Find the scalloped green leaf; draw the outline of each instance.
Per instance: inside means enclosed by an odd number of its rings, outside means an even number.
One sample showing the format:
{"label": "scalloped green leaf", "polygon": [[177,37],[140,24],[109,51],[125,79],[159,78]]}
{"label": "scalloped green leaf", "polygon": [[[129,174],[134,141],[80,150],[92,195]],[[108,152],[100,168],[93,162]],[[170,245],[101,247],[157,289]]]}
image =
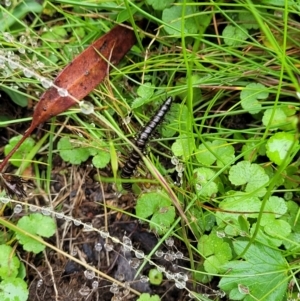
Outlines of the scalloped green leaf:
{"label": "scalloped green leaf", "polygon": [[[231,261],[223,265],[223,271],[226,272],[226,276],[222,277],[219,286],[221,289],[230,294],[233,289],[236,294],[236,290],[242,287],[247,288],[247,290],[243,290],[244,294],[243,300],[247,301],[262,300],[266,301],[283,300],[286,292],[289,279],[287,276],[287,272],[289,268],[287,263],[281,252],[262,244],[256,242],[251,244],[249,248],[243,257],[244,261]],[[247,245],[249,241],[236,241],[232,243],[237,254],[241,254]]]}
{"label": "scalloped green leaf", "polygon": [[[244,28],[249,29],[257,29],[259,28],[259,24],[258,24],[256,19],[255,16],[247,11],[243,11],[238,14],[239,19],[243,25]],[[260,11],[261,13],[261,10]]]}
{"label": "scalloped green leaf", "polygon": [[133,109],[139,108],[140,107],[146,103],[147,103],[154,93],[155,87],[149,82],[142,84],[137,90],[137,94],[140,95],[132,102],[131,107]]}
{"label": "scalloped green leaf", "polygon": [[264,231],[269,235],[276,238],[283,239],[280,237],[287,237],[290,235],[291,231],[291,227],[286,221],[282,220],[278,219],[280,220],[275,220],[271,223],[267,224],[264,228]]}
{"label": "scalloped green leaf", "polygon": [[229,144],[225,141],[216,140],[212,142],[207,142],[204,144],[200,144],[198,148],[198,150],[196,154],[196,158],[199,163],[209,166],[213,164],[216,160],[217,166],[222,167],[234,161],[235,155],[235,151],[233,146]]}
{"label": "scalloped green leaf", "polygon": [[[31,214],[27,216],[24,216],[18,221],[17,226],[25,231],[30,233],[36,235],[43,237],[50,237],[55,234],[56,229],[56,225],[54,221],[51,217],[43,215],[39,213],[34,213],[36,214]],[[22,233],[20,232],[16,233],[16,237],[23,246],[24,250],[31,252],[31,251],[37,254],[45,249],[45,245]]]}
{"label": "scalloped green leaf", "polygon": [[195,34],[202,30],[201,29],[206,27],[210,19],[211,19],[209,15],[199,15],[196,6],[185,6],[184,11],[185,16],[183,19],[183,7],[179,5],[177,6],[173,6],[169,8],[164,9],[162,15],[162,19],[166,24],[170,24],[170,26],[165,26],[164,29],[168,34],[177,36],[181,34],[182,28],[182,22],[184,22],[183,27],[184,33]]}
{"label": "scalloped green leaf", "polygon": [[260,224],[263,226],[267,224],[272,224],[275,220],[275,219],[280,217],[286,213],[288,208],[284,199],[280,197],[275,196],[271,196],[266,203],[264,210],[265,213],[263,215]]}
{"label": "scalloped green leaf", "polygon": [[284,132],[278,132],[268,139],[266,146],[267,151],[266,152],[267,155],[269,159],[273,162],[278,165],[280,165],[284,162],[289,151],[292,146],[295,150],[299,143],[296,139],[295,135],[290,133]]}
{"label": "scalloped green leaf", "polygon": [[7,278],[0,282],[0,300],[3,301],[27,301],[28,299],[29,292],[28,291],[27,285],[25,281],[19,278]]}
{"label": "scalloped green leaf", "polygon": [[242,26],[238,27],[231,25],[227,25],[224,29],[222,33],[222,35],[224,39],[225,44],[231,46],[237,46],[242,45],[244,41],[248,38],[248,32],[246,28]]}
{"label": "scalloped green leaf", "polygon": [[[30,137],[28,137],[20,146],[12,156],[11,159],[10,163],[17,167],[20,167],[24,159],[29,153],[35,145],[37,143]],[[23,136],[21,134],[10,139],[8,144],[5,146],[4,151],[6,157],[9,153],[15,146]]]}
{"label": "scalloped green leaf", "polygon": [[175,209],[170,199],[167,194],[161,191],[154,192],[146,193],[142,194],[137,200],[136,211],[136,215],[141,218],[145,219],[151,217],[150,222],[150,228],[154,229],[158,234],[163,234],[167,231],[170,226],[174,221],[175,217]]}
{"label": "scalloped green leaf", "polygon": [[109,163],[111,159],[111,155],[110,151],[109,146],[106,142],[102,140],[98,140],[91,143],[91,147],[92,145],[94,147],[89,148],[90,154],[94,156],[92,160],[93,165],[97,168],[104,168]]}
{"label": "scalloped green leaf", "polygon": [[235,165],[230,168],[229,173],[229,179],[231,183],[237,186],[245,185],[245,192],[254,192],[255,190],[255,195],[261,197],[266,193],[266,189],[264,187],[269,182],[269,177],[263,168],[257,164],[253,163],[252,164],[248,161],[241,161]]}
{"label": "scalloped green leaf", "polygon": [[160,297],[157,295],[150,296],[150,294],[148,293],[142,293],[137,300],[138,301],[160,301]]}
{"label": "scalloped green leaf", "polygon": [[200,167],[202,168],[198,168],[193,171],[193,175],[195,188],[195,190],[199,196],[210,197],[217,193],[218,191],[218,186],[216,182],[218,180],[215,175],[216,175],[216,172],[211,169],[204,167]]}
{"label": "scalloped green leaf", "polygon": [[[222,222],[226,222],[232,223],[232,221],[236,221],[235,225],[239,228],[239,224],[238,220],[241,215],[245,218],[256,218],[260,210],[261,202],[259,198],[255,196],[250,197],[246,194],[241,192],[235,192],[234,194],[226,198],[220,203],[219,207],[223,211],[217,211],[216,214],[218,224],[222,224]],[[244,231],[244,228],[239,230]]]}
{"label": "scalloped green leaf", "polygon": [[172,145],[172,151],[174,155],[178,157],[183,156],[184,159],[186,159],[190,157],[194,151],[195,144],[194,142],[194,138],[188,136],[184,134],[176,138],[176,140]]}
{"label": "scalloped green leaf", "polygon": [[269,95],[269,92],[268,92],[266,87],[263,85],[259,83],[252,83],[245,86],[240,95],[241,103],[242,108],[251,114],[255,114],[259,113],[262,109],[262,106],[258,100],[266,99]]}
{"label": "scalloped green leaf", "polygon": [[152,6],[154,10],[162,10],[171,5],[174,1],[172,0],[163,0],[165,1],[157,0],[146,0],[147,3]]}
{"label": "scalloped green leaf", "polygon": [[72,139],[70,137],[66,136],[64,137],[63,137],[58,141],[57,148],[61,157],[65,162],[69,162],[72,164],[80,164],[88,159],[90,155],[90,151],[89,147],[84,147],[81,141]]}
{"label": "scalloped green leaf", "polygon": [[13,278],[17,276],[19,271],[20,263],[19,259],[17,257],[14,252],[14,250],[12,247],[5,245],[0,245],[0,278],[4,279],[9,278]]}
{"label": "scalloped green leaf", "polygon": [[274,109],[267,109],[264,113],[264,115],[262,121],[265,126],[271,125],[271,130],[275,130],[279,129],[286,130],[286,131],[296,129],[298,121],[298,117],[297,116],[292,114],[294,112],[295,115],[295,111],[294,109],[290,109],[287,107],[283,107],[281,108],[277,108],[274,112]]}
{"label": "scalloped green leaf", "polygon": [[230,247],[228,243],[224,241],[216,235],[216,232],[212,232],[211,234],[207,235],[203,235],[198,242],[197,247],[201,255],[205,257],[204,266],[205,270],[210,273],[219,273],[221,265],[229,261],[232,257],[232,252]]}

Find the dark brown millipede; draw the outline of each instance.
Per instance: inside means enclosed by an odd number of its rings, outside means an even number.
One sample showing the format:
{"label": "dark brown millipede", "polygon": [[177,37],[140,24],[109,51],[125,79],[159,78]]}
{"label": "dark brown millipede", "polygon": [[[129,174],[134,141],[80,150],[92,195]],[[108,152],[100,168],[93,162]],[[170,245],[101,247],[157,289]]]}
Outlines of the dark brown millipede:
{"label": "dark brown millipede", "polygon": [[[146,125],[142,131],[141,131],[136,140],[135,145],[141,152],[143,152],[151,134],[153,133],[160,122],[161,122],[168,111],[169,110],[173,100],[172,97],[168,97],[152,118]],[[130,179],[139,163],[140,159],[140,155],[137,151],[133,149],[121,172],[121,179]],[[123,189],[127,190],[131,190],[132,184],[127,182],[123,182],[122,185]]]}

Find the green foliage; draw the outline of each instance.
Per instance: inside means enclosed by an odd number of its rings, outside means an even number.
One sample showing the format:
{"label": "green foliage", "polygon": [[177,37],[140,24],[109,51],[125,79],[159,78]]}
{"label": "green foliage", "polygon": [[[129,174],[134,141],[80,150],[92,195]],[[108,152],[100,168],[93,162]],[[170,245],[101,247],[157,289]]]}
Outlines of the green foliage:
{"label": "green foliage", "polygon": [[9,278],[15,278],[18,274],[20,263],[19,259],[15,256],[13,250],[10,246],[4,245],[0,245],[0,276],[2,279]]}
{"label": "green foliage", "polygon": [[[229,294],[230,300],[242,300],[249,301],[262,300],[266,301],[283,300],[287,288],[288,278],[286,277],[287,263],[280,251],[279,251],[257,242],[251,244],[245,255],[243,257],[243,261],[234,260],[227,263],[222,266],[223,272],[227,274],[221,278],[219,285],[220,288]],[[237,254],[241,254],[248,243],[248,241],[235,241],[233,243],[234,249]]]}
{"label": "green foliage", "polygon": [[15,24],[17,20],[21,20],[29,13],[41,13],[43,9],[43,6],[34,0],[23,0],[25,1],[20,1],[18,5],[14,6],[7,12],[2,8],[0,11],[0,19],[2,20],[0,24],[0,32],[4,32],[10,27]]}
{"label": "green foliage", "polygon": [[[15,166],[20,167],[23,161],[35,145],[36,144],[34,140],[30,137],[28,137],[21,145],[13,155],[11,158],[11,163]],[[6,156],[14,147],[19,141],[22,137],[21,134],[10,139],[8,144],[4,147],[4,152]]]}
{"label": "green foliage", "polygon": [[198,168],[193,171],[194,176],[195,186],[195,190],[199,196],[207,197],[211,197],[218,192],[218,187],[217,183],[218,179],[216,176],[216,174],[214,170],[208,168],[202,167],[203,168]]}
{"label": "green foliage", "polygon": [[218,225],[224,227],[225,232],[227,235],[234,236],[239,235],[243,231],[248,234],[249,230],[249,225],[247,222],[245,227],[245,222],[242,224],[243,221],[240,221],[239,216],[240,213],[245,220],[249,218],[256,218],[260,209],[261,205],[261,201],[258,197],[254,196],[249,197],[249,195],[241,192],[234,192],[233,194],[223,199],[219,207],[223,210],[216,213],[217,221]]}
{"label": "green foliage", "polygon": [[154,230],[159,234],[163,234],[166,233],[171,224],[174,222],[175,216],[175,209],[170,200],[168,196],[162,191],[157,191],[159,192],[154,192],[142,194],[137,200],[136,211],[136,215],[140,218],[145,219],[151,217],[150,221],[150,228]]}
{"label": "green foliage", "polygon": [[[18,221],[17,226],[21,229],[31,234],[43,237],[50,237],[55,234],[56,226],[54,220],[50,217],[37,213],[24,216]],[[19,232],[16,235],[16,237],[23,246],[24,250],[29,252],[33,252],[37,254],[45,249],[45,245],[37,241],[23,233]]]}
{"label": "green foliage", "polygon": [[26,301],[28,297],[28,291],[26,282],[22,278],[24,267],[18,258],[14,253],[14,249],[7,245],[0,245],[0,300],[11,301]]}
{"label": "green foliage", "polygon": [[24,301],[28,300],[28,295],[29,295],[26,282],[23,280],[19,278],[7,278],[0,282],[0,300],[7,301]]}
{"label": "green foliage", "polygon": [[153,7],[153,9],[157,10],[161,10],[160,11],[171,5],[171,4],[175,2],[172,0],[167,0],[163,1],[159,0],[147,0],[146,2]]}
{"label": "green foliage", "polygon": [[28,101],[27,96],[21,93],[17,90],[8,89],[7,87],[3,86],[0,83],[0,90],[4,91],[10,98],[13,102],[21,107],[25,107],[28,105]]}
{"label": "green foliage", "polygon": [[222,167],[228,164],[232,163],[235,157],[235,151],[233,146],[229,144],[225,141],[216,140],[212,142],[207,142],[204,144],[200,144],[198,148],[198,151],[196,155],[196,158],[198,162],[207,166],[210,166],[216,162],[217,166]]}
{"label": "green foliage", "polygon": [[170,108],[170,112],[166,114],[163,124],[168,124],[168,126],[161,125],[161,131],[162,137],[168,138],[172,137],[178,132],[186,130],[186,121],[188,117],[188,109],[186,105],[174,103]]}
{"label": "green foliage", "polygon": [[176,138],[176,140],[173,144],[172,147],[172,151],[174,155],[178,157],[182,156],[185,158],[186,158],[190,157],[194,150],[194,139],[191,137],[185,134],[183,134]]}
{"label": "green foliage", "polygon": [[200,239],[198,243],[197,248],[201,255],[205,258],[204,263],[204,270],[210,273],[215,274],[219,273],[223,264],[227,263],[232,257],[232,252],[230,247],[228,243],[221,238],[216,235],[218,234],[214,231],[207,235],[203,235]]}
{"label": "green foliage", "polygon": [[267,184],[269,180],[269,176],[268,176],[263,168],[257,164],[253,163],[252,165],[249,161],[241,161],[235,165],[230,168],[229,175],[229,179],[231,183],[238,186],[245,185],[244,189],[246,193],[247,192],[253,192],[253,195],[258,195],[256,196],[262,197],[266,193],[266,189],[264,188]]}
{"label": "green foliage", "polygon": [[294,130],[295,130],[298,122],[298,117],[294,114],[296,114],[296,110],[294,108],[290,108],[286,106],[282,106],[282,107],[274,109],[267,109],[264,113],[264,115],[262,121],[265,126],[271,125],[271,130],[276,130],[280,129],[285,131]]}
{"label": "green foliage", "polygon": [[66,29],[61,26],[53,26],[51,29],[51,31],[46,32],[41,35],[42,40],[46,47],[47,43],[48,44],[53,48],[60,48],[61,46],[61,42],[59,42],[67,37],[67,33]]}
{"label": "green foliage", "polygon": [[57,146],[60,155],[63,160],[72,164],[80,164],[85,161],[91,156],[93,156],[93,163],[96,168],[104,168],[108,164],[110,160],[110,156],[109,147],[107,143],[102,140],[96,141],[91,143],[87,146],[84,140],[76,139],[71,139],[68,135],[60,139]]}
{"label": "green foliage", "polygon": [[259,27],[258,23],[253,14],[251,14],[247,11],[242,11],[244,12],[239,12],[238,17],[238,18],[241,22],[242,25],[243,23],[243,28],[250,29],[258,29]]}
{"label": "green foliage", "polygon": [[133,101],[132,106],[131,104],[132,109],[135,109],[143,105],[148,102],[149,102],[149,100],[154,93],[155,88],[152,84],[148,82],[143,85],[140,86],[137,90],[138,97]]}
{"label": "green foliage", "polygon": [[278,165],[280,165],[287,159],[287,155],[291,148],[292,146],[294,151],[297,147],[299,143],[299,142],[295,140],[295,135],[285,132],[278,132],[269,138],[266,145],[267,152],[266,153],[269,159],[273,162]]}
{"label": "green foliage", "polygon": [[250,83],[243,89],[240,95],[241,100],[241,104],[243,108],[243,109],[252,114],[256,114],[260,112],[262,110],[262,106],[259,100],[262,100],[267,98],[269,94],[266,90],[265,86],[259,83]]}
{"label": "green foliage", "polygon": [[160,299],[158,295],[149,296],[151,295],[147,293],[142,293],[144,294],[141,294],[139,298],[138,297],[137,301],[160,301]]}
{"label": "green foliage", "polygon": [[241,26],[237,27],[232,25],[227,25],[224,29],[222,33],[222,35],[224,39],[225,44],[229,45],[230,46],[238,46],[242,44],[248,37],[248,34],[246,29]]}
{"label": "green foliage", "polygon": [[163,275],[162,272],[161,272],[156,269],[150,269],[148,276],[149,276],[149,282],[153,285],[160,285],[163,279]]}
{"label": "green foliage", "polygon": [[165,26],[165,30],[168,34],[177,36],[181,34],[182,28],[182,22],[185,22],[183,27],[184,33],[197,34],[201,28],[206,28],[210,20],[210,16],[206,15],[197,15],[198,10],[197,10],[196,6],[186,6],[184,12],[184,19],[183,16],[183,6],[179,5],[177,6],[173,6],[169,8],[164,8],[162,15],[162,20],[166,23],[171,25],[169,26]]}
{"label": "green foliage", "polygon": [[[200,1],[173,1],[147,0],[141,1],[92,3],[91,1],[64,1],[65,7],[57,2],[45,5],[42,17],[32,9],[31,28],[22,33],[26,25],[16,13],[21,4],[31,1],[15,1],[6,13],[4,6],[0,13],[4,20],[0,25],[6,28],[0,38],[2,55],[8,58],[7,48],[20,57],[19,63],[27,67],[36,66],[36,72],[52,79],[81,50],[94,41],[96,37],[112,28],[113,23],[128,21],[137,33],[138,42],[117,67],[111,68],[110,83],[102,85],[91,94],[96,107],[92,120],[98,127],[105,126],[101,140],[76,114],[68,113],[74,127],[79,123],[86,139],[75,136],[64,137],[58,143],[58,151],[65,162],[79,164],[93,158],[94,167],[104,168],[113,157],[112,168],[106,169],[110,182],[117,181],[119,154],[124,152],[123,136],[140,128],[139,120],[149,120],[160,102],[171,94],[174,101],[160,129],[161,134],[153,145],[153,156],[148,156],[163,177],[174,171],[172,178],[166,177],[165,191],[173,191],[187,221],[184,225],[187,235],[183,235],[183,226],[169,196],[159,191],[142,194],[137,201],[136,216],[143,220],[149,220],[151,229],[162,235],[173,229],[181,240],[176,249],[186,244],[190,258],[194,260],[195,271],[189,265],[191,282],[210,282],[217,275],[221,286],[227,293],[226,298],[211,294],[207,296],[190,292],[198,300],[218,299],[239,300],[288,300],[287,283],[292,277],[298,282],[300,234],[299,211],[300,170],[298,135],[298,119],[300,87],[297,76],[298,20],[299,5],[294,1],[270,0],[237,2],[212,1],[213,5]],[[42,92],[35,79],[24,77],[22,70],[10,68],[7,73],[3,71],[2,84],[9,88],[9,95],[18,105],[26,106],[30,95],[36,98],[34,91]],[[21,232],[16,235],[26,250],[40,252],[44,247],[29,239],[25,234],[44,235],[33,230],[41,228],[30,216],[20,220]],[[24,266],[16,261],[17,257],[11,255],[12,265],[7,267],[7,251],[0,251],[0,269],[9,268],[14,280],[24,278]],[[173,186],[178,166],[169,160],[175,154],[184,165],[182,187]],[[135,21],[142,18],[155,25],[154,31],[149,28],[146,40]],[[124,126],[121,121],[126,107],[134,108],[138,121],[134,117],[131,124]],[[0,233],[0,241],[3,245],[13,240],[14,234]],[[9,84],[15,82],[29,93],[25,97]],[[36,160],[49,163],[48,176],[51,170],[50,158],[45,160],[45,149]],[[27,152],[33,148],[29,144],[17,160],[28,159]],[[139,300],[159,300],[158,296],[142,294]],[[13,42],[3,37],[8,27],[12,28]],[[0,115],[3,127],[8,127],[6,112]],[[96,14],[109,12],[109,18],[95,18]],[[154,274],[152,283],[160,284],[160,274]],[[19,41],[24,34],[29,42],[24,44]],[[113,95],[118,101],[112,101],[103,95]],[[250,240],[250,248],[238,258]],[[17,291],[17,286],[10,289],[12,297]],[[2,285],[14,281],[0,279]],[[296,285],[291,290],[293,295],[300,286]],[[25,49],[25,54],[17,53],[20,47]],[[10,290],[3,286],[0,293]],[[39,67],[41,60],[47,67]],[[47,236],[54,232],[53,226]],[[192,244],[198,242],[197,248]]]}

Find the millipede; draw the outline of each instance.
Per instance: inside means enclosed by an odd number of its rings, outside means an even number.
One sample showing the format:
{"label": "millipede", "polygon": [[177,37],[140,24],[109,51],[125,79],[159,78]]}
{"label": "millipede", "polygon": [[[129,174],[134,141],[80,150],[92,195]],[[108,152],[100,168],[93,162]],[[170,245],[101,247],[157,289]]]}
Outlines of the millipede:
{"label": "millipede", "polygon": [[[141,152],[143,152],[148,141],[150,137],[155,130],[158,125],[163,119],[166,114],[170,108],[173,100],[172,97],[168,97],[157,111],[155,115],[152,118],[146,125],[142,131],[141,131],[136,140],[135,145]],[[134,148],[129,157],[121,171],[121,179],[130,179],[134,172],[141,158],[140,154],[135,150]],[[127,190],[131,190],[132,184],[127,182],[123,182],[122,185],[123,189]]]}

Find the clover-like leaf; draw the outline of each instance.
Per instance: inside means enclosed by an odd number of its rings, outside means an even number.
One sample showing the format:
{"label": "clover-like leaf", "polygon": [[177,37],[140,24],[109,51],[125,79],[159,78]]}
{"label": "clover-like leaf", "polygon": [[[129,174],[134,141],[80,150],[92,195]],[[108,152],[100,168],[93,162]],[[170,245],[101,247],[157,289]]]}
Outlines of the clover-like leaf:
{"label": "clover-like leaf", "polygon": [[[223,270],[227,274],[220,280],[219,287],[226,292],[236,294],[238,289],[241,293],[238,300],[252,301],[257,300],[271,301],[278,300],[283,300],[289,279],[286,275],[286,271],[288,270],[288,265],[281,252],[262,244],[256,242],[251,244],[249,248],[243,257],[244,261],[231,261],[223,265]],[[233,244],[236,254],[241,254],[248,243],[247,241],[235,241]]]}
{"label": "clover-like leaf", "polygon": [[172,151],[175,156],[180,157],[178,156],[182,156],[186,159],[190,157],[194,150],[194,138],[184,134],[176,138],[176,140],[173,144],[172,147]]}
{"label": "clover-like leaf", "polygon": [[[224,222],[231,224],[233,221],[237,221],[235,224],[238,228],[240,223],[238,221],[240,215],[246,218],[256,218],[260,210],[261,202],[259,198],[254,196],[250,197],[246,193],[240,192],[235,192],[234,194],[226,198],[220,203],[219,207],[223,211],[217,211],[216,215],[217,219],[217,222],[220,226]],[[243,231],[246,229],[241,229],[239,230]]]}
{"label": "clover-like leaf", "polygon": [[218,180],[215,175],[217,174],[211,169],[203,167],[200,168],[198,168],[193,171],[194,176],[193,176],[195,183],[195,189],[198,195],[200,195],[206,197],[210,197],[217,193],[218,191],[218,186],[216,182]]}
{"label": "clover-like leaf", "polygon": [[93,165],[97,168],[104,168],[110,162],[111,156],[109,149],[109,145],[104,141],[103,140],[99,140],[91,143],[92,148],[89,148],[90,154],[94,156],[92,160]]}
{"label": "clover-like leaf", "polygon": [[227,25],[224,29],[222,33],[222,35],[224,39],[225,44],[231,46],[237,46],[242,44],[248,37],[248,32],[246,28],[242,26],[238,27],[231,25]]}
{"label": "clover-like leaf", "polygon": [[171,7],[164,9],[162,15],[162,19],[166,24],[170,24],[170,26],[165,26],[164,28],[167,33],[171,35],[180,35],[182,28],[182,22],[184,22],[184,33],[193,33],[195,34],[200,31],[208,25],[211,16],[205,15],[199,15],[195,6],[186,6],[184,10],[185,18],[182,18],[183,8],[180,6],[175,5]]}
{"label": "clover-like leaf", "polygon": [[286,107],[279,108],[273,109],[267,109],[264,113],[264,115],[262,121],[265,126],[271,125],[270,131],[271,130],[277,130],[278,128],[282,130],[287,130],[285,131],[296,129],[298,121],[298,117],[295,114],[295,110],[291,109],[286,106]]}
{"label": "clover-like leaf", "polygon": [[3,279],[16,277],[18,273],[20,265],[20,261],[19,260],[14,253],[14,251],[12,247],[5,245],[0,245],[0,277]]}
{"label": "clover-like leaf", "polygon": [[0,282],[0,300],[5,301],[27,301],[28,299],[28,290],[27,285],[25,281],[19,278],[7,278]]}
{"label": "clover-like leaf", "polygon": [[220,267],[225,263],[229,261],[232,257],[232,252],[229,244],[222,239],[217,236],[215,231],[210,234],[201,236],[199,241],[197,247],[201,255],[205,257],[204,266],[205,270],[210,273],[217,273],[220,271]]}
{"label": "clover-like leaf", "polygon": [[275,134],[267,141],[266,147],[267,151],[266,152],[267,155],[270,160],[278,165],[281,165],[284,161],[291,147],[294,149],[298,146],[299,142],[295,140],[295,135],[285,132],[279,132]]}
{"label": "clover-like leaf", "polygon": [[167,7],[172,3],[173,3],[173,0],[163,0],[165,1],[157,0],[146,0],[147,3],[152,6],[154,10],[162,10]]}
{"label": "clover-like leaf", "polygon": [[251,83],[246,86],[242,91],[240,95],[241,101],[241,106],[248,112],[252,114],[256,114],[260,112],[262,108],[261,103],[257,100],[265,99],[268,97],[269,93],[264,85],[263,85],[259,83]]}
{"label": "clover-like leaf", "polygon": [[[39,213],[34,213],[36,214],[31,214],[23,217],[18,221],[17,226],[25,231],[30,233],[34,235],[45,237],[49,237],[54,234],[56,229],[56,225],[52,218],[48,216],[45,216]],[[18,232],[16,236],[19,241],[23,246],[26,251],[37,253],[41,252],[45,249],[45,245],[22,233]]]}
{"label": "clover-like leaf", "polygon": [[255,190],[255,195],[262,197],[266,193],[266,189],[263,187],[269,182],[269,177],[266,173],[262,167],[257,164],[253,163],[252,164],[248,161],[242,161],[231,167],[229,171],[229,179],[231,183],[238,186],[241,185],[246,185],[245,190],[247,192],[254,192]]}
{"label": "clover-like leaf", "polygon": [[61,157],[64,161],[69,162],[72,164],[79,164],[86,161],[89,157],[90,155],[90,151],[88,147],[83,145],[81,141],[79,140],[70,139],[70,137],[66,136],[64,137],[63,137],[58,141],[57,148]]}
{"label": "clover-like leaf", "polygon": [[142,84],[137,90],[137,94],[140,96],[133,101],[131,106],[133,110],[143,105],[149,101],[149,100],[154,93],[154,91],[155,87],[149,82]]}
{"label": "clover-like leaf", "polygon": [[240,12],[238,16],[239,18],[239,19],[243,25],[244,28],[251,29],[258,29],[259,27],[259,26],[255,17],[255,16],[247,11],[243,11],[245,12]]}
{"label": "clover-like leaf", "polygon": [[[32,149],[36,143],[35,142],[31,137],[28,137],[21,145],[12,156],[11,159],[12,157],[11,163],[15,166],[20,167],[24,159],[29,153]],[[5,145],[4,152],[6,156],[10,153],[11,149],[12,150],[22,137],[21,134],[10,139],[9,144]]]}
{"label": "clover-like leaf", "polygon": [[264,231],[269,235],[272,237],[278,238],[280,239],[285,238],[289,236],[291,232],[291,227],[286,221],[278,219],[279,220],[275,220],[271,223],[269,223],[264,227]]}
{"label": "clover-like leaf", "polygon": [[216,160],[217,162],[217,166],[222,167],[227,164],[233,161],[235,157],[234,153],[235,153],[234,147],[225,141],[216,140],[212,142],[208,142],[205,144],[200,144],[197,151],[196,158],[198,162],[204,164],[208,166],[212,165]]}
{"label": "clover-like leaf", "polygon": [[152,296],[148,293],[145,293],[141,294],[137,300],[138,301],[160,301],[160,297],[158,295],[154,295]]}
{"label": "clover-like leaf", "polygon": [[171,202],[170,198],[163,192],[159,191],[160,192],[155,192],[147,193],[143,194],[138,198],[136,208],[136,215],[141,218],[147,218],[151,216],[150,223],[150,228],[154,229],[158,234],[163,234],[167,231],[170,226],[174,221],[175,217],[175,209]]}
{"label": "clover-like leaf", "polygon": [[275,196],[271,196],[266,203],[264,210],[264,213],[261,220],[261,225],[264,226],[268,224],[272,224],[275,220],[275,219],[280,217],[286,213],[288,208],[284,199],[280,197]]}

